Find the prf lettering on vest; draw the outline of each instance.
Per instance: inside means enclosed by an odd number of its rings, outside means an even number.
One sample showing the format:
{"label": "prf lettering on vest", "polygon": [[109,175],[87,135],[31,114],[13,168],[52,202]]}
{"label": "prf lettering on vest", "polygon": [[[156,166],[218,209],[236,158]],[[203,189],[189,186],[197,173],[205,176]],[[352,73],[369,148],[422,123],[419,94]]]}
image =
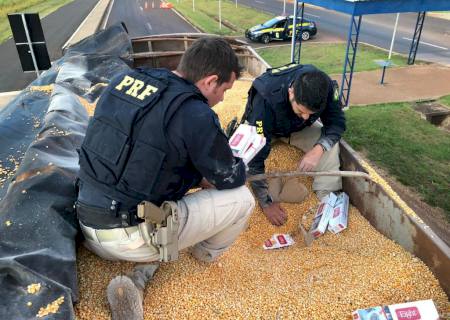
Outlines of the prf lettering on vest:
{"label": "prf lettering on vest", "polygon": [[145,98],[158,91],[158,88],[147,84],[147,86],[144,81],[139,80],[127,75],[125,75],[121,82],[114,89],[121,91],[128,88],[124,93],[140,100],[144,100]]}
{"label": "prf lettering on vest", "polygon": [[256,126],[256,130],[257,134],[262,135],[263,135],[264,131],[263,133],[263,122],[261,121],[257,121],[255,122]]}

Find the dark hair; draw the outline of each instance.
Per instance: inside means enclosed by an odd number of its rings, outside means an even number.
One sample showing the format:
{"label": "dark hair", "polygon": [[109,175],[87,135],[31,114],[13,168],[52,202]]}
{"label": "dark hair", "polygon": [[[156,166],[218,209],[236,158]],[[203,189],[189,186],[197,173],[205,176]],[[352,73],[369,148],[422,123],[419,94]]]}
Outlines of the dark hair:
{"label": "dark hair", "polygon": [[330,87],[330,80],[328,76],[323,72],[319,70],[304,73],[298,78],[293,82],[294,96],[296,102],[303,105],[308,109],[313,112],[318,112],[324,109],[326,105],[329,93]]}
{"label": "dark hair", "polygon": [[218,37],[204,37],[198,39],[185,51],[177,68],[177,71],[181,73],[184,78],[194,83],[203,78],[212,75],[218,75],[218,85],[230,81],[232,71],[236,76],[236,80],[240,77],[242,68],[234,51],[226,40]]}

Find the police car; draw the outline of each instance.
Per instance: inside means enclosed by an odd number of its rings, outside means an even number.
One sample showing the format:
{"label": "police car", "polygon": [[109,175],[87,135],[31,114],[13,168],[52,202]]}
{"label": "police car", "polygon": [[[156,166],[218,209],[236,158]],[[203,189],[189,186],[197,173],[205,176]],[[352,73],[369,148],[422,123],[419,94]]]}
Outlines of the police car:
{"label": "police car", "polygon": [[[278,16],[262,24],[253,27],[245,31],[245,37],[253,41],[259,41],[266,44],[273,40],[287,40],[292,38],[293,22],[293,16]],[[303,19],[302,40],[308,40],[317,33],[316,23],[307,19]],[[297,24],[297,28],[300,29],[300,20],[298,17]]]}

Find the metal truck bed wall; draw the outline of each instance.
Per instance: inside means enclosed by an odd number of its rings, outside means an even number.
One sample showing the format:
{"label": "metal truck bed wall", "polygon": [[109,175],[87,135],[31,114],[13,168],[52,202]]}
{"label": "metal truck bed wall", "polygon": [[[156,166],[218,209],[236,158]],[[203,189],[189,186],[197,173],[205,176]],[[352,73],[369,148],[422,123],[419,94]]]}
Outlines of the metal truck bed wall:
{"label": "metal truck bed wall", "polygon": [[[425,224],[418,218],[406,212],[383,187],[374,182],[361,179],[355,179],[343,178],[343,189],[349,196],[351,202],[379,232],[399,244],[405,249],[421,259],[433,272],[448,296],[450,296],[450,248]],[[173,70],[177,66],[182,54],[194,40],[205,35],[199,34],[173,34],[136,38],[132,39],[134,66],[166,67]],[[244,68],[251,76],[256,77],[270,67],[254,50],[241,41],[231,38],[226,38],[235,50]],[[342,170],[366,171],[361,163],[361,157],[343,140],[340,145]]]}
{"label": "metal truck bed wall", "polygon": [[[169,35],[161,35],[146,37],[135,38],[132,40],[134,65],[136,67],[144,65],[155,68],[162,67],[172,70],[176,69],[183,53],[190,45],[194,41],[205,34],[171,34]],[[237,54],[241,64],[250,75],[254,76],[258,76],[270,67],[251,47],[247,46],[245,42],[232,38],[224,37],[229,42]]]}

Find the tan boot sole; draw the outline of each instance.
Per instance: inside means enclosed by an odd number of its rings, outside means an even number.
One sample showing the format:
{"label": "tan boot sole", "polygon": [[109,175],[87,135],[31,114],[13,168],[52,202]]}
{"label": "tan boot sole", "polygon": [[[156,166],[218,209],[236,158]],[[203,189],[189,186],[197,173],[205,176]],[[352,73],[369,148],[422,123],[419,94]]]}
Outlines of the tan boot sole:
{"label": "tan boot sole", "polygon": [[130,278],[126,276],[118,276],[112,279],[107,288],[107,298],[110,306],[112,318],[114,320],[143,320],[143,309],[141,293]]}

